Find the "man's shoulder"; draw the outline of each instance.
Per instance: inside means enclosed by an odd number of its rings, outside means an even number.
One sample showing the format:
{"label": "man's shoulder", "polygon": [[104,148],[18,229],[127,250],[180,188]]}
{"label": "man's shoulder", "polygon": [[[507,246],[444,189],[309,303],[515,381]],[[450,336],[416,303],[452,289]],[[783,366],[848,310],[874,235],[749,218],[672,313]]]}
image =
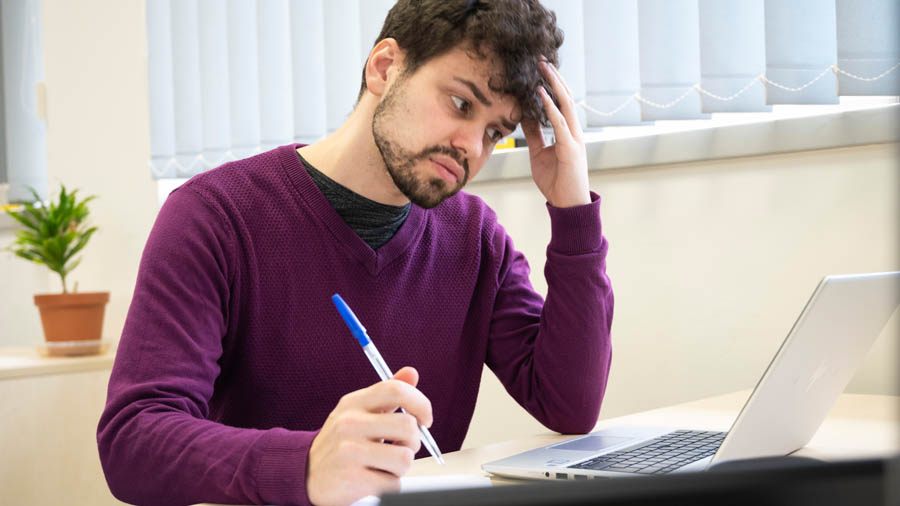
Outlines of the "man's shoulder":
{"label": "man's shoulder", "polygon": [[255,180],[265,180],[277,176],[280,165],[280,156],[284,146],[246,157],[226,162],[214,168],[198,174],[190,179],[186,184],[201,188],[210,188],[214,187],[227,188],[238,185],[242,186],[246,183]]}
{"label": "man's shoulder", "polygon": [[287,192],[288,182],[281,167],[281,160],[285,149],[291,149],[291,146],[283,146],[244,158],[230,161],[194,176],[175,191],[187,189],[202,196],[207,202],[214,205],[237,206],[258,204],[261,199],[276,199],[281,194]]}

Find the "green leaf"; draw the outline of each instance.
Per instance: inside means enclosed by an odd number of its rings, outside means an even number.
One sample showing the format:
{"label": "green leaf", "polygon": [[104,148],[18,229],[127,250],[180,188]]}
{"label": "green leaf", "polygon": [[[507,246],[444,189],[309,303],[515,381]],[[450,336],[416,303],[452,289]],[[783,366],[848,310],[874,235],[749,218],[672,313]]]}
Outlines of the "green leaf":
{"label": "green leaf", "polygon": [[33,262],[43,264],[44,262],[32,252],[25,250],[21,250],[12,252],[17,256]]}
{"label": "green leaf", "polygon": [[24,226],[29,229],[38,230],[39,226],[36,220],[31,216],[25,212],[7,211],[7,214],[11,217],[16,221]]}
{"label": "green leaf", "polygon": [[77,189],[69,191],[64,185],[60,185],[60,190],[55,199],[51,198],[46,204],[41,204],[41,197],[34,188],[28,187],[35,201],[23,203],[24,210],[8,213],[25,228],[16,232],[14,241],[7,249],[23,259],[43,264],[61,276],[65,285],[65,276],[79,265],[81,259],[73,260],[76,254],[82,250],[96,231],[98,227],[87,227],[84,223],[89,213],[87,204],[96,197],[90,196],[79,201]]}
{"label": "green leaf", "polygon": [[67,261],[73,256],[82,250],[87,243],[90,238],[97,229],[97,227],[92,227],[84,232],[77,240],[74,246],[69,251],[66,255],[64,261]]}
{"label": "green leaf", "polygon": [[62,276],[66,276],[79,265],[82,259],[80,256],[77,260],[76,258],[69,267],[63,270],[62,275]]}

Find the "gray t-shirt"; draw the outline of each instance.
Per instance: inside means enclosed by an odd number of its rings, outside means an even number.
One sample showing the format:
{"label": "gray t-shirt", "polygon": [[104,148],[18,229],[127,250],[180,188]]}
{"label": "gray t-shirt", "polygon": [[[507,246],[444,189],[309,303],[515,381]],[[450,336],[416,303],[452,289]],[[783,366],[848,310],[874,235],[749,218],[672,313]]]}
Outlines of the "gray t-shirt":
{"label": "gray t-shirt", "polygon": [[336,182],[318,170],[300,156],[301,160],[310,176],[319,189],[341,217],[372,249],[376,250],[389,241],[406,220],[410,209],[410,203],[400,206],[387,205],[376,202],[354,192]]}

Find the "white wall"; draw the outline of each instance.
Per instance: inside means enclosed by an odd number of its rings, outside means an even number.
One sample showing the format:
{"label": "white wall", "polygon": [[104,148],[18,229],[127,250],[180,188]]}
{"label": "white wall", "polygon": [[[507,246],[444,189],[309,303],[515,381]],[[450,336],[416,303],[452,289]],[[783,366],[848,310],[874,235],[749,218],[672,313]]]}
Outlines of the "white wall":
{"label": "white wall", "polygon": [[[590,187],[602,195],[604,233],[610,242],[608,269],[617,297],[613,325],[613,365],[602,418],[754,386],[820,279],[826,274],[900,270],[900,173],[897,143],[866,146],[663,166],[593,172]],[[541,197],[530,180],[473,183],[469,190],[483,197],[497,212],[516,244],[532,262],[532,280],[539,292],[546,293],[542,270],[550,224]],[[533,433],[542,427],[523,416],[510,418],[510,412],[524,413],[507,397],[492,374],[488,373],[466,446]],[[854,393],[900,393],[897,358],[900,354],[900,315],[895,314],[847,390]]]}

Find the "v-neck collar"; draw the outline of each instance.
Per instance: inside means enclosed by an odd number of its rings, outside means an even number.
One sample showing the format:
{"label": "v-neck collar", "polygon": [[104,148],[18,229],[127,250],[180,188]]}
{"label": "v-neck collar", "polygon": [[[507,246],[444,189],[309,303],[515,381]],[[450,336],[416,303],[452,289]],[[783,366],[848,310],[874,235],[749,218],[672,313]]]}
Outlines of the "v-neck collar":
{"label": "v-neck collar", "polygon": [[385,267],[404,254],[420,239],[428,216],[428,211],[412,203],[405,221],[392,238],[376,251],[363,241],[359,236],[340,216],[316,185],[309,175],[296,150],[305,144],[292,144],[277,148],[282,167],[290,181],[307,205],[329,230],[349,254],[363,265],[373,276],[379,274]]}

